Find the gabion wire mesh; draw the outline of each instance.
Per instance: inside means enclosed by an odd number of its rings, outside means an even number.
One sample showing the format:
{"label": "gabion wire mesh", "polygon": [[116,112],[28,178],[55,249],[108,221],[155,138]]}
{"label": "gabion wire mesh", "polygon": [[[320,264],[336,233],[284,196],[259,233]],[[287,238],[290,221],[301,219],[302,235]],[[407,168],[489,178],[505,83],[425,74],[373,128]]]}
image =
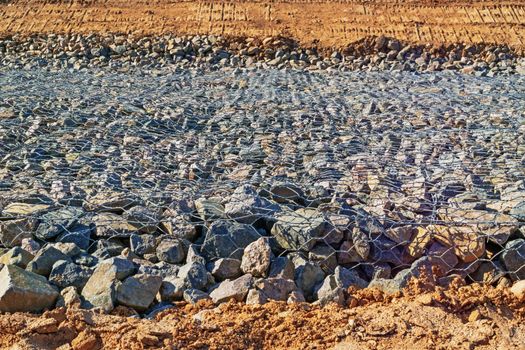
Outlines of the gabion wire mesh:
{"label": "gabion wire mesh", "polygon": [[[162,241],[179,240],[183,256],[196,252],[209,262],[222,258],[240,259],[246,246],[261,236],[268,237],[274,255],[314,264],[328,274],[340,265],[358,271],[364,280],[393,277],[423,258],[438,268],[439,277],[458,275],[471,280],[492,283],[525,278],[525,157],[524,77],[486,79],[439,73],[428,75],[377,73],[315,73],[248,70],[231,72],[167,71],[156,74],[131,73],[47,72],[37,71],[0,71],[0,238],[2,247],[41,245],[50,242],[73,242],[89,256],[102,259],[122,253],[127,247],[144,261],[157,262]],[[184,258],[169,259],[169,263],[180,264]]]}

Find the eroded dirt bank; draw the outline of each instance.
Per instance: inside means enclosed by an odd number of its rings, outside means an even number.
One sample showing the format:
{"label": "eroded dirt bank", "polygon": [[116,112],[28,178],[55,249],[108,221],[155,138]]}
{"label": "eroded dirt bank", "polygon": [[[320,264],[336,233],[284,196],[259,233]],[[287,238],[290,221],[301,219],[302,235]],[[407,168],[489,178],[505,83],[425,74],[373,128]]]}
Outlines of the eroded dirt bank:
{"label": "eroded dirt bank", "polygon": [[142,34],[159,34],[170,32],[181,34],[212,34],[259,37],[282,35],[293,38],[305,45],[317,44],[326,47],[340,47],[366,37],[383,35],[414,43],[448,44],[453,43],[484,43],[507,44],[516,48],[524,48],[525,28],[525,4],[521,1],[454,1],[444,0],[392,1],[387,0],[361,1],[354,0],[338,1],[327,0],[315,1],[294,0],[290,1],[180,1],[158,0],[153,1],[91,0],[83,1],[5,0],[0,2],[0,31],[3,35],[57,32],[118,32]]}
{"label": "eroded dirt bank", "polygon": [[402,296],[389,297],[372,290],[356,291],[346,307],[332,306],[321,307],[305,304],[287,305],[283,303],[271,303],[263,305],[249,305],[229,303],[216,307],[210,304],[194,306],[181,304],[157,314],[155,319],[149,320],[126,317],[134,313],[122,307],[114,311],[115,316],[77,309],[57,309],[39,316],[24,314],[0,315],[0,348],[23,349],[141,349],[145,348],[208,349],[430,349],[523,349],[525,345],[525,304],[506,289],[473,285],[446,290],[436,289],[427,290],[416,283]]}

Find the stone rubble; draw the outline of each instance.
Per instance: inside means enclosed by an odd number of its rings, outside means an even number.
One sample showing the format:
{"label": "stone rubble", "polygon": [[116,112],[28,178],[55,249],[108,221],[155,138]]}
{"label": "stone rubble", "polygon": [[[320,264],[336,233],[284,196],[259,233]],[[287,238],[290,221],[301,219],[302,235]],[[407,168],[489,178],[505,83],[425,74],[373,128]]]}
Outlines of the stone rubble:
{"label": "stone rubble", "polygon": [[[173,302],[195,303],[206,299],[218,303],[233,300],[259,304],[270,300],[345,304],[351,297],[348,289],[373,287],[397,294],[411,279],[433,269],[436,283],[446,285],[454,278],[502,285],[525,279],[525,77],[515,73],[522,61],[507,48],[487,46],[450,48],[446,51],[422,47],[408,47],[387,38],[369,40],[327,59],[318,52],[296,47],[282,38],[272,38],[264,44],[197,37],[139,38],[109,35],[103,44],[100,36],[58,36],[0,39],[0,311],[40,311],[58,306],[97,308],[109,312],[122,305],[149,316]],[[15,301],[21,293],[30,301]]]}

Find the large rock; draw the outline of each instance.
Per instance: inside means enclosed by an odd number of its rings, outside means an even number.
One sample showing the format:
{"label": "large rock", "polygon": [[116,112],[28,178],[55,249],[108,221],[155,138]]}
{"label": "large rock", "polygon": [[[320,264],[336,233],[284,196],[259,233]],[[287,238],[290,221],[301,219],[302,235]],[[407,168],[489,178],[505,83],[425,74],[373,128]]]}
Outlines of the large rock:
{"label": "large rock", "polygon": [[261,237],[256,241],[251,243],[245,248],[244,253],[242,258],[241,267],[242,271],[246,274],[250,274],[255,277],[266,277],[271,260],[272,252],[267,238]]}
{"label": "large rock", "polygon": [[208,294],[202,291],[195,289],[186,289],[183,294],[183,299],[188,303],[195,304],[199,301],[201,300],[205,300],[210,298]]}
{"label": "large rock", "polygon": [[2,216],[5,217],[36,217],[41,214],[49,210],[52,207],[48,204],[21,203],[15,202],[16,203],[11,203],[5,207],[2,211]]}
{"label": "large rock", "polygon": [[203,264],[194,262],[195,263],[188,263],[180,268],[176,276],[167,276],[162,282],[160,291],[161,299],[164,301],[182,300],[184,291],[188,289],[195,289],[202,290],[213,283],[214,283],[213,277],[208,272]]}
{"label": "large rock", "polygon": [[117,288],[116,293],[116,301],[120,304],[133,308],[138,311],[144,311],[151,305],[155,298],[155,297],[159,290],[162,283],[162,278],[158,276],[143,274],[127,277]]}
{"label": "large rock", "polygon": [[268,275],[270,277],[278,277],[293,280],[294,276],[294,270],[295,268],[293,263],[288,257],[283,256],[275,258],[271,263]]}
{"label": "large rock", "polygon": [[230,300],[235,300],[240,302],[244,300],[247,294],[253,283],[253,278],[250,274],[246,274],[234,280],[227,280],[220,283],[210,294],[210,296],[214,303],[219,303],[226,302]]}
{"label": "large rock", "polygon": [[19,247],[14,247],[0,257],[0,264],[7,265],[15,265],[24,269],[25,269],[27,265],[34,257],[31,253]]}
{"label": "large rock", "polygon": [[95,226],[95,236],[99,238],[124,237],[130,237],[131,234],[138,232],[137,228],[129,223],[127,221],[124,217],[113,213],[108,213],[104,212],[100,213],[93,217],[93,222]]}
{"label": "large rock", "polygon": [[120,281],[132,274],[135,270],[134,264],[128,260],[116,258],[112,258],[104,261],[99,264],[81,292],[85,300],[86,308],[98,307],[108,312],[112,310],[115,306],[116,296],[116,289],[119,285]]}
{"label": "large rock", "polygon": [[179,239],[165,239],[157,246],[156,250],[156,254],[159,260],[162,261],[173,264],[178,264],[184,261],[185,257],[186,257],[185,246],[183,241]]}
{"label": "large rock", "polygon": [[315,286],[321,282],[325,278],[325,274],[323,270],[318,265],[310,263],[305,264],[297,267],[295,273],[295,280],[296,284],[303,292],[307,300],[312,300],[314,292]]}
{"label": "large rock", "polygon": [[222,281],[228,279],[234,279],[242,275],[241,266],[241,261],[237,259],[225,258],[221,258],[207,265],[208,269],[217,281]]}
{"label": "large rock", "polygon": [[309,250],[323,237],[331,230],[324,218],[323,214],[316,209],[312,208],[302,208],[295,211],[288,211],[277,214],[277,221],[272,228],[271,233],[275,237],[277,242],[282,249],[291,250]]}
{"label": "large rock", "polygon": [[435,239],[447,247],[451,247],[458,258],[467,263],[472,262],[483,256],[485,253],[485,242],[486,240],[484,236],[477,232],[470,226],[457,226],[431,225],[426,228],[432,232]]}
{"label": "large rock", "polygon": [[253,186],[249,185],[244,185],[235,189],[229,200],[225,206],[225,214],[241,223],[251,224],[260,219],[271,219],[280,209],[279,205],[259,196]]}
{"label": "large rock", "polygon": [[398,227],[393,228],[386,230],[385,231],[385,235],[390,239],[397,243],[402,244],[407,244],[411,241],[412,237],[416,232],[417,231],[414,227],[410,226],[400,226]]}
{"label": "large rock", "polygon": [[334,275],[329,275],[324,279],[323,283],[319,286],[315,292],[315,296],[319,301],[322,306],[329,303],[336,303],[340,305],[343,305],[345,301],[344,291],[342,287],[339,285],[337,280]]}
{"label": "large rock", "polygon": [[91,276],[93,272],[92,268],[81,266],[74,263],[63,260],[55,262],[50,273],[49,278],[49,282],[50,282],[62,289],[69,286],[73,286],[79,291],[81,291]]}
{"label": "large rock", "polygon": [[0,272],[0,311],[5,312],[40,312],[45,309],[50,308],[53,306],[59,294],[58,291],[49,284],[44,277],[24,270],[14,265],[5,265]]}
{"label": "large rock", "polygon": [[37,220],[33,218],[23,218],[19,219],[11,220],[0,222],[0,244],[4,246],[9,248],[20,245],[24,239],[33,238],[33,233],[37,226]]}
{"label": "large rock", "polygon": [[79,223],[70,228],[66,231],[62,232],[56,239],[57,242],[70,243],[75,243],[79,248],[84,250],[88,250],[90,246],[92,229],[90,225],[85,225]]}
{"label": "large rock", "polygon": [[506,244],[500,258],[510,276],[514,281],[519,280],[525,279],[525,239],[515,239],[517,240],[510,241]]}
{"label": "large rock", "polygon": [[440,208],[438,212],[439,217],[446,222],[450,222],[456,225],[458,224],[465,225],[470,228],[471,232],[475,233],[479,236],[487,237],[492,241],[500,245],[505,244],[511,235],[519,229],[518,220],[512,216],[496,212],[492,212],[480,210],[467,210],[455,208]]}
{"label": "large rock", "polygon": [[45,276],[49,276],[53,266],[57,261],[63,260],[68,262],[72,261],[70,257],[50,245],[48,245],[41,249],[33,259],[27,264],[26,270],[33,272],[37,274]]}
{"label": "large rock", "polygon": [[85,209],[89,211],[106,212],[114,212],[119,213],[136,205],[140,202],[137,198],[135,198],[128,193],[115,192],[111,191],[110,192],[102,191],[93,196],[89,197],[84,205]]}
{"label": "large rock", "polygon": [[293,291],[297,290],[297,287],[294,281],[282,278],[269,278],[265,279],[260,279],[255,281],[253,285],[253,289],[260,291],[260,298],[262,298],[263,302],[270,300],[282,301],[286,301],[289,294]]}
{"label": "large rock", "polygon": [[279,203],[291,203],[304,204],[305,200],[305,195],[301,188],[293,184],[289,183],[282,183],[280,184],[274,184],[270,189],[270,193],[273,200]]}
{"label": "large rock", "polygon": [[408,284],[412,278],[419,278],[424,276],[430,280],[433,280],[432,269],[432,264],[430,261],[429,257],[422,257],[412,263],[410,268],[401,271],[392,279],[377,278],[372,280],[368,286],[368,288],[376,288],[388,294],[394,294],[402,291]]}
{"label": "large rock", "polygon": [[253,226],[229,221],[215,221],[209,228],[207,232],[201,248],[201,253],[208,261],[217,258],[228,258],[241,259],[245,248],[251,243],[255,241],[262,236],[257,232]]}
{"label": "large rock", "polygon": [[203,221],[210,221],[217,220],[225,218],[224,207],[219,200],[214,199],[210,198],[211,199],[200,198],[195,201],[195,207],[200,217]]}
{"label": "large rock", "polygon": [[335,268],[334,275],[337,285],[346,290],[351,286],[353,286],[361,289],[368,287],[368,282],[360,277],[356,269],[347,269],[343,267],[339,266]]}
{"label": "large rock", "polygon": [[127,221],[127,222],[133,226],[135,226],[138,231],[143,233],[150,234],[155,233],[158,227],[160,219],[160,215],[158,213],[151,210],[145,207],[139,206],[135,206],[124,212],[123,216]]}
{"label": "large rock", "polygon": [[73,207],[66,207],[64,208],[46,213],[39,218],[40,223],[35,233],[36,237],[43,240],[48,240],[57,236],[63,232],[66,231],[76,224],[78,219],[85,213],[81,208]]}
{"label": "large rock", "polygon": [[132,234],[130,237],[130,247],[132,252],[139,255],[150,254],[155,252],[157,246],[156,237],[152,235],[147,234],[141,235]]}

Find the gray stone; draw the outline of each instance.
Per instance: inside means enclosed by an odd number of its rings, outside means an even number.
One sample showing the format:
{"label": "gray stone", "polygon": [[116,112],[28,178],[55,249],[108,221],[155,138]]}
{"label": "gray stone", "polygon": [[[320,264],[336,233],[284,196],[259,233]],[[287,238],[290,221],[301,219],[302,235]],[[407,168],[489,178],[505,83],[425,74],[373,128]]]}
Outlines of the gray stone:
{"label": "gray stone", "polygon": [[91,254],[103,260],[109,258],[117,256],[121,254],[125,248],[124,244],[119,240],[114,238],[112,239],[101,239],[96,242],[96,250]]}
{"label": "gray stone", "polygon": [[287,183],[280,184],[275,184],[271,187],[270,192],[273,200],[279,203],[288,203],[293,202],[299,204],[303,204],[305,200],[305,196],[303,191],[297,186],[293,184]]}
{"label": "gray stone", "polygon": [[376,288],[388,294],[394,294],[402,291],[407,286],[409,281],[413,278],[419,278],[423,274],[431,281],[435,280],[432,274],[432,264],[430,261],[429,257],[422,257],[413,262],[410,268],[401,271],[392,279],[385,279],[379,278],[372,280],[368,286],[368,288]]}
{"label": "gray stone", "polygon": [[124,237],[128,237],[132,234],[138,232],[137,228],[129,223],[127,221],[124,217],[113,213],[108,213],[104,212],[100,213],[93,217],[93,223],[95,227],[94,235],[99,238]]}
{"label": "gray stone", "polygon": [[93,272],[93,268],[85,267],[63,260],[58,260],[60,261],[55,262],[50,273],[48,281],[62,289],[69,286],[73,286],[79,291],[81,291],[89,279]]}
{"label": "gray stone", "polygon": [[178,239],[165,239],[159,243],[156,249],[156,253],[159,260],[169,263],[176,264],[183,262],[186,256],[185,247],[183,241]]}
{"label": "gray stone", "polygon": [[116,290],[121,280],[122,280],[130,275],[134,272],[135,268],[134,264],[128,260],[116,258],[112,258],[104,261],[99,264],[87,282],[82,291],[82,295],[85,301],[85,306],[89,308],[98,307],[107,312],[111,311],[115,307],[116,297]]}
{"label": "gray stone", "polygon": [[0,243],[4,246],[9,248],[20,245],[23,239],[32,238],[32,235],[37,226],[37,220],[32,218],[24,218],[20,219],[4,221],[0,222]]}
{"label": "gray stone", "polygon": [[266,279],[260,279],[255,281],[253,285],[253,289],[254,288],[262,293],[264,300],[286,301],[289,294],[293,291],[297,289],[297,287],[294,281],[281,278],[268,278]]}
{"label": "gray stone", "polygon": [[217,258],[228,258],[241,259],[244,249],[247,245],[260,238],[260,234],[256,231],[254,227],[250,225],[237,223],[229,221],[215,221],[208,229],[205,239],[201,248],[201,253],[208,261]]}
{"label": "gray stone", "polygon": [[309,261],[316,263],[323,269],[327,271],[332,271],[336,268],[337,264],[336,250],[332,247],[328,245],[322,244],[318,244],[310,250],[308,254]]}
{"label": "gray stone", "polygon": [[500,258],[511,278],[515,281],[525,279],[525,239],[515,239],[517,240],[510,241],[506,244]]}
{"label": "gray stone", "polygon": [[[134,206],[135,205],[139,204],[139,200],[135,198],[128,193],[117,192],[111,191],[103,191],[96,193],[96,195],[88,198],[86,202],[85,201],[84,206],[88,211],[107,212],[114,212],[119,213]],[[110,175],[105,178],[110,179]],[[106,185],[108,182],[106,179]]]}
{"label": "gray stone", "polygon": [[235,189],[229,200],[225,206],[225,214],[241,223],[251,224],[260,219],[271,219],[280,209],[279,205],[259,196],[253,186],[249,185],[244,185]]}
{"label": "gray stone", "polygon": [[303,293],[299,290],[296,290],[291,292],[287,300],[288,305],[289,304],[302,303],[306,301],[306,300]]}
{"label": "gray stone", "polygon": [[430,245],[428,249],[427,254],[429,256],[431,264],[432,264],[440,268],[441,274],[448,274],[459,262],[458,258],[454,252],[454,249],[450,247],[447,247],[439,243],[435,242]]}
{"label": "gray stone", "polygon": [[222,281],[228,279],[234,279],[242,275],[241,266],[241,261],[237,259],[225,258],[221,258],[207,265],[208,269],[217,281]]}
{"label": "gray stone", "polygon": [[140,235],[132,234],[130,237],[130,247],[132,252],[139,255],[142,255],[150,253],[154,253],[156,249],[156,238],[152,235],[144,234],[146,235]]}
{"label": "gray stone", "polygon": [[385,235],[392,240],[397,243],[403,244],[407,244],[410,243],[415,230],[412,226],[399,226],[401,227],[390,228],[392,229],[385,230]]}
{"label": "gray stone", "polygon": [[367,287],[368,282],[360,277],[358,273],[355,269],[347,269],[343,267],[339,266],[335,270],[333,275],[335,279],[337,285],[346,290],[351,286],[353,286],[361,289]]}
{"label": "gray stone", "polygon": [[45,276],[49,276],[53,266],[56,262],[60,260],[64,260],[68,262],[72,261],[70,257],[64,254],[52,246],[48,245],[41,249],[35,257],[27,264],[26,270],[41,275]]}
{"label": "gray stone", "polygon": [[525,201],[522,201],[516,205],[509,211],[509,215],[519,220],[520,221],[525,222]]}
{"label": "gray stone", "polygon": [[262,291],[255,289],[250,289],[246,297],[246,304],[249,305],[260,305],[266,303],[268,300]]}
{"label": "gray stone", "polygon": [[127,221],[131,225],[136,227],[139,232],[148,234],[152,234],[156,232],[159,224],[160,219],[159,214],[145,207],[139,206],[135,206],[124,212],[123,216]]}
{"label": "gray stone", "polygon": [[206,293],[197,289],[186,289],[183,293],[183,298],[186,302],[191,304],[195,304],[201,300],[205,300],[210,299],[210,296]]}
{"label": "gray stone", "polygon": [[320,305],[325,305],[329,303],[335,303],[340,305],[344,305],[345,299],[343,288],[339,285],[337,280],[334,275],[328,275],[324,280],[322,284],[317,288],[315,292],[315,296],[319,301]]}
{"label": "gray stone", "polygon": [[325,274],[323,270],[317,265],[309,262],[305,264],[296,268],[295,273],[295,280],[296,284],[303,292],[307,300],[312,300],[315,286],[321,282],[325,278]]}
{"label": "gray stone", "polygon": [[246,274],[250,274],[255,277],[266,277],[271,260],[272,252],[267,238],[262,237],[257,240],[251,243],[245,248],[241,263],[241,267],[242,271]]}
{"label": "gray stone", "polygon": [[35,233],[36,237],[43,240],[48,240],[55,237],[74,226],[79,218],[85,213],[81,208],[75,207],[66,207],[61,209],[43,214],[39,219],[40,223]]}
{"label": "gray stone", "polygon": [[69,243],[58,242],[54,243],[49,243],[47,244],[58,250],[64,254],[70,257],[73,257],[81,253],[82,251],[77,247],[75,243]]}
{"label": "gray stone", "polygon": [[162,278],[158,276],[143,274],[138,274],[127,278],[120,284],[116,287],[116,300],[119,304],[127,306],[139,311],[145,311],[152,303],[162,284]]}
{"label": "gray stone", "polygon": [[184,280],[175,276],[166,276],[163,280],[159,291],[160,297],[162,301],[170,302],[180,300],[183,298],[183,294],[184,290],[188,289],[185,284]]}
{"label": "gray stone", "polygon": [[59,294],[58,291],[49,284],[44,277],[22,269],[14,265],[5,265],[0,272],[0,311],[5,312],[40,312],[53,306]]}
{"label": "gray stone", "polygon": [[204,221],[209,221],[221,219],[225,218],[224,207],[218,200],[214,199],[208,199],[200,198],[195,201],[195,207],[200,217]]}
{"label": "gray stone", "polygon": [[90,245],[91,231],[91,227],[86,225],[78,224],[70,228],[66,231],[62,232],[56,239],[57,242],[70,243],[75,243],[79,248],[83,250],[87,250]]}
{"label": "gray stone", "polygon": [[202,256],[200,255],[198,247],[194,244],[191,244],[188,249],[186,256],[186,262],[187,264],[194,263],[200,263],[204,265],[206,265],[206,259]]}
{"label": "gray stone", "polygon": [[302,208],[292,212],[290,211],[280,213],[276,215],[277,221],[272,228],[271,233],[275,237],[277,242],[282,249],[293,250],[308,250],[312,248],[320,238],[325,236],[328,232],[329,226],[320,212],[313,208]]}
{"label": "gray stone", "polygon": [[71,286],[70,286],[61,290],[61,291],[56,303],[56,307],[76,308],[80,308],[81,303],[81,299],[75,287]]}
{"label": "gray stone", "polygon": [[197,263],[189,263],[180,268],[176,276],[166,276],[162,282],[160,290],[161,299],[164,301],[173,301],[182,299],[184,290],[189,289],[193,289],[204,290],[209,285],[214,283],[213,278],[208,272],[203,264]]}
{"label": "gray stone", "polygon": [[15,265],[24,269],[25,269],[28,263],[34,258],[33,254],[32,254],[25,250],[19,247],[14,247],[5,253],[0,257],[0,264],[7,265]]}
{"label": "gray stone", "polygon": [[253,276],[246,274],[234,280],[227,280],[220,283],[210,294],[210,296],[214,303],[219,303],[226,302],[230,300],[235,300],[241,302],[246,298],[248,292],[252,285],[253,281]]}
{"label": "gray stone", "polygon": [[210,277],[204,265],[199,263],[191,263],[185,265],[180,268],[178,272],[177,277],[183,279],[187,288],[200,289],[204,289],[208,285],[210,281]]}
{"label": "gray stone", "polygon": [[268,277],[280,277],[285,279],[289,279],[293,280],[294,276],[294,265],[292,261],[286,257],[282,256],[278,257],[271,262]]}

